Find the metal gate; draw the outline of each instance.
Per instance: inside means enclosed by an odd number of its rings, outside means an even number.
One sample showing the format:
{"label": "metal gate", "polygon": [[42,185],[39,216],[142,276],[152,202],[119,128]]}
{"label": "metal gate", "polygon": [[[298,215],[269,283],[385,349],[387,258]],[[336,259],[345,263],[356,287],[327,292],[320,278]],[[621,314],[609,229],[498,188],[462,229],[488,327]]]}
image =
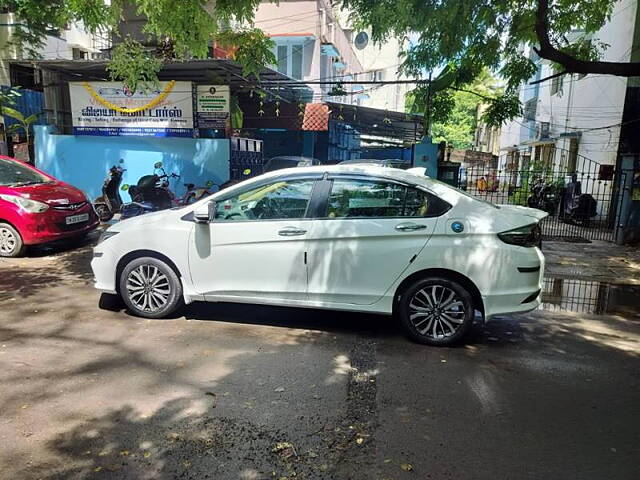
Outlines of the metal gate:
{"label": "metal gate", "polygon": [[[544,238],[581,242],[596,240],[615,241],[624,196],[629,192],[624,187],[629,171],[615,169],[614,165],[602,165],[578,154],[551,145],[534,158],[520,152],[513,152],[494,158],[489,162],[463,166],[460,177],[460,187],[473,195],[496,204],[532,206],[546,210],[549,214],[541,223]],[[531,204],[535,189],[546,188],[548,201],[541,205]],[[586,210],[572,209],[578,201],[583,201]]]}

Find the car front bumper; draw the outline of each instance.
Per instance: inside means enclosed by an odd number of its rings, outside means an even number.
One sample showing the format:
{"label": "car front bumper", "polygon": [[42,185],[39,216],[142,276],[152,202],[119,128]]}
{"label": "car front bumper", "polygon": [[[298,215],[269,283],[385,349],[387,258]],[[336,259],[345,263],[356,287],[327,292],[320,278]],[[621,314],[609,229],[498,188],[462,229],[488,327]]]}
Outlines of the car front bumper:
{"label": "car front bumper", "polygon": [[116,271],[118,260],[112,251],[106,248],[95,248],[94,251],[91,266],[95,278],[94,286],[96,289],[104,293],[117,294],[116,277]]}
{"label": "car front bumper", "polygon": [[[35,245],[74,237],[85,234],[95,229],[100,224],[97,216],[90,205],[85,206],[87,207],[71,212],[58,212],[48,211],[41,214],[24,214],[22,223],[19,228],[23,241],[27,245]],[[66,216],[88,214],[89,216],[88,221],[76,224],[67,225],[65,222]]]}

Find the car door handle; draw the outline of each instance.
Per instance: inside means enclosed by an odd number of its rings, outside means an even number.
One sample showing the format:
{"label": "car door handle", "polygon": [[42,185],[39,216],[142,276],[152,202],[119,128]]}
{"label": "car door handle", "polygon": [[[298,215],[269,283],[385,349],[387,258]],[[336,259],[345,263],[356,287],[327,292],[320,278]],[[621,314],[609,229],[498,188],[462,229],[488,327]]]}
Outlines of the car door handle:
{"label": "car door handle", "polygon": [[401,223],[396,226],[395,229],[399,231],[413,231],[418,230],[425,229],[428,227],[425,225],[413,223]]}
{"label": "car door handle", "polygon": [[302,229],[294,227],[286,227],[278,231],[279,236],[297,236],[304,235],[307,231],[304,229]]}

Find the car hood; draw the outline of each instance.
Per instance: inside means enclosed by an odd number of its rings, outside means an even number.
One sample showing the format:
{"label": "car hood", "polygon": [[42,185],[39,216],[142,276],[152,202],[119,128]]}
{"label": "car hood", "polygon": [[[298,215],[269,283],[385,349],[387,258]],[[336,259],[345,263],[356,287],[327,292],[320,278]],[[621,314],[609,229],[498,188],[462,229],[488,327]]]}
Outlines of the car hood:
{"label": "car hood", "polygon": [[52,205],[63,205],[82,202],[86,200],[84,193],[78,189],[72,186],[62,182],[53,182],[23,186],[21,187],[2,187],[2,193],[20,196]]}
{"label": "car hood", "polygon": [[141,225],[160,223],[167,222],[173,219],[182,217],[186,212],[182,207],[177,209],[171,209],[152,212],[122,220],[112,225],[108,230],[121,232],[127,230],[136,228]]}

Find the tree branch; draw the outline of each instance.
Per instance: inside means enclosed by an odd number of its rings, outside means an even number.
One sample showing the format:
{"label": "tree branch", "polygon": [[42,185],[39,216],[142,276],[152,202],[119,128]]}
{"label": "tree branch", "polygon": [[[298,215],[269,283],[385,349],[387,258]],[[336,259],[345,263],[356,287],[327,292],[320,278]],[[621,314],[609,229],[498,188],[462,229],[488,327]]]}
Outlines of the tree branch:
{"label": "tree branch", "polygon": [[535,81],[529,82],[529,85],[533,85],[541,83],[546,81],[552,79],[565,75],[570,72],[564,71],[562,71],[541,79]]}
{"label": "tree branch", "polygon": [[640,62],[617,62],[587,61],[578,59],[556,48],[551,42],[549,35],[549,20],[548,16],[549,6],[549,0],[538,0],[538,5],[536,15],[535,30],[539,43],[539,48],[534,47],[534,51],[541,57],[559,64],[563,66],[566,73],[597,74],[607,74],[624,77],[629,77],[640,76]]}

